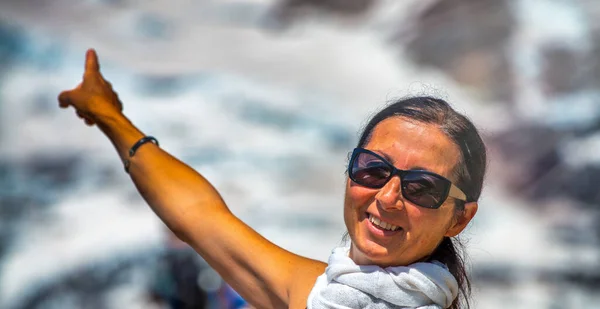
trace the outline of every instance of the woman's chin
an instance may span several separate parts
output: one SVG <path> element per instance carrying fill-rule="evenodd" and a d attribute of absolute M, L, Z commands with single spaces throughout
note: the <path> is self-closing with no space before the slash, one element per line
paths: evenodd
<path fill-rule="evenodd" d="M 393 264 L 393 257 L 389 249 L 378 244 L 368 240 L 366 240 L 363 244 L 353 245 L 350 251 L 350 256 L 357 265 L 371 265 L 388 266 Z"/>

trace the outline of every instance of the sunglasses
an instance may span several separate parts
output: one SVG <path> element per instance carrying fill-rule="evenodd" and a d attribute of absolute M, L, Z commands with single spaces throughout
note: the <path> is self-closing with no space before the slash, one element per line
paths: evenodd
<path fill-rule="evenodd" d="M 401 180 L 401 188 L 402 196 L 407 200 L 419 206 L 427 208 L 436 209 L 441 206 L 448 196 L 458 199 L 462 201 L 466 201 L 466 196 L 464 192 L 457 187 L 449 180 L 437 174 L 428 171 L 420 170 L 402 170 L 398 169 L 385 159 L 373 152 L 362 148 L 355 148 L 351 157 L 348 168 L 348 174 L 351 180 L 357 184 L 365 187 L 377 189 L 382 188 L 393 176 L 398 175 Z"/>

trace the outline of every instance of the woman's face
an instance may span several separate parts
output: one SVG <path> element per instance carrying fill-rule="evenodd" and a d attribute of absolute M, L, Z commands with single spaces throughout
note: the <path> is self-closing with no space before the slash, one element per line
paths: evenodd
<path fill-rule="evenodd" d="M 346 189 L 344 211 L 344 218 L 352 244 L 350 256 L 358 265 L 375 264 L 383 267 L 392 266 L 407 265 L 423 259 L 430 255 L 445 236 L 453 237 L 462 230 L 476 212 L 476 203 L 468 203 L 470 211 L 465 211 L 467 218 L 455 215 L 454 199 L 448 198 L 439 209 L 430 209 L 418 206 L 404 199 L 402 195 L 399 176 L 394 176 L 382 189 L 373 189 L 361 186 L 348 179 Z M 437 126 L 414 121 L 401 117 L 391 117 L 381 122 L 373 129 L 370 140 L 362 147 L 375 152 L 389 160 L 396 167 L 403 170 L 418 169 L 431 171 L 449 179 L 454 183 L 453 170 L 459 159 L 460 153 L 458 148 Z M 385 231 L 370 221 L 370 216 L 401 228 L 394 231 Z"/>

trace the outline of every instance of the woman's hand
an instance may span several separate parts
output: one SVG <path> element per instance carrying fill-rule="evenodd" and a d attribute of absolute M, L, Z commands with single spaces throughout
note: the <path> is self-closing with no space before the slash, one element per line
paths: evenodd
<path fill-rule="evenodd" d="M 101 121 L 103 116 L 109 116 L 121 113 L 123 108 L 117 94 L 113 91 L 112 85 L 101 76 L 97 54 L 93 49 L 89 49 L 86 54 L 85 69 L 82 82 L 75 88 L 71 90 L 63 91 L 58 98 L 60 108 L 66 108 L 70 105 L 74 107 L 78 116 L 85 120 L 86 124 L 91 126 Z"/>

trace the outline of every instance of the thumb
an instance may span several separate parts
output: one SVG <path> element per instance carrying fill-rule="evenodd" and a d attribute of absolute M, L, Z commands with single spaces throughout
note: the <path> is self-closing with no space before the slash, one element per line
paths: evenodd
<path fill-rule="evenodd" d="M 59 105 L 62 108 L 67 108 L 71 103 L 69 96 L 70 91 L 64 91 L 60 93 L 58 97 Z"/>
<path fill-rule="evenodd" d="M 60 108 L 67 108 L 70 104 L 77 109 L 81 107 L 89 98 L 89 96 L 83 92 L 77 89 L 73 89 L 75 90 L 64 91 L 60 93 L 58 99 Z"/>

